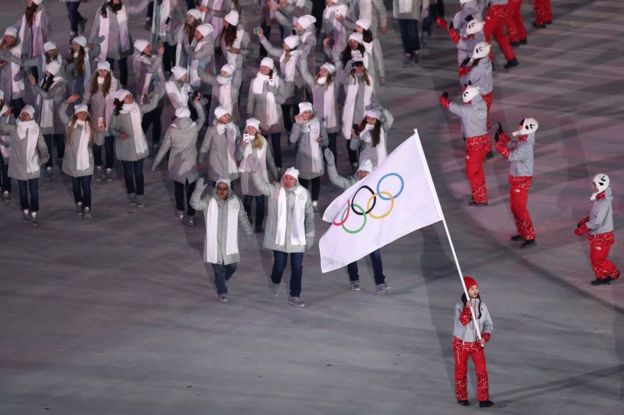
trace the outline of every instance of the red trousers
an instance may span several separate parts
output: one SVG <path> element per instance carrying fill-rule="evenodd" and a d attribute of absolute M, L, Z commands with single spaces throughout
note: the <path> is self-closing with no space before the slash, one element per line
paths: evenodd
<path fill-rule="evenodd" d="M 527 39 L 527 33 L 524 25 L 523 20 L 521 13 L 521 7 L 523 0 L 509 0 L 507 10 L 506 24 L 507 28 L 507 32 L 508 38 L 511 43 L 515 43 Z"/>
<path fill-rule="evenodd" d="M 536 236 L 533 227 L 531 218 L 527 206 L 528 194 L 532 180 L 532 176 L 509 176 L 510 192 L 510 205 L 518 233 L 525 240 L 535 239 Z"/>
<path fill-rule="evenodd" d="M 483 166 L 488 150 L 491 146 L 489 137 L 486 133 L 485 135 L 466 138 L 466 160 L 465 162 L 466 174 L 471 187 L 473 201 L 477 203 L 488 203 L 488 198 L 487 189 L 483 170 Z"/>
<path fill-rule="evenodd" d="M 542 25 L 548 23 L 549 25 L 552 21 L 551 0 L 533 0 L 533 4 L 535 19 L 535 24 Z"/>
<path fill-rule="evenodd" d="M 507 5 L 497 5 L 489 7 L 486 16 L 484 30 L 484 35 L 487 42 L 491 44 L 491 38 L 493 34 L 507 61 L 514 59 L 516 57 L 514 52 L 505 33 L 505 22 L 507 14 Z"/>
<path fill-rule="evenodd" d="M 590 259 L 594 273 L 597 279 L 606 279 L 607 277 L 611 277 L 615 279 L 619 279 L 620 272 L 614 264 L 607 259 L 611 246 L 614 244 L 615 240 L 613 231 L 595 235 L 589 235 L 590 253 Z"/>
<path fill-rule="evenodd" d="M 468 400 L 467 385 L 467 370 L 468 356 L 472 359 L 476 374 L 477 386 L 477 397 L 479 401 L 484 401 L 489 400 L 489 388 L 488 375 L 485 358 L 484 349 L 477 342 L 471 343 L 463 343 L 458 339 L 454 337 L 453 342 L 454 361 L 455 365 L 454 373 L 456 394 L 456 400 Z"/>

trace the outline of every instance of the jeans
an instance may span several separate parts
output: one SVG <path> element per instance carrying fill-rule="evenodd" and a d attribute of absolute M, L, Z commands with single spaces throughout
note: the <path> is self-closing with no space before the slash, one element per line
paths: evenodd
<path fill-rule="evenodd" d="M 128 194 L 136 193 L 138 195 L 144 195 L 144 183 L 143 164 L 144 158 L 136 161 L 122 161 L 125 182 Z"/>
<path fill-rule="evenodd" d="M 289 133 L 292 129 L 294 117 L 293 110 L 295 109 L 295 105 L 293 104 L 281 104 L 283 116 L 284 126 L 284 127 Z"/>
<path fill-rule="evenodd" d="M 8 175 L 8 161 L 5 161 L 3 157 L 0 154 L 0 190 L 7 191 L 11 194 L 12 188 L 12 184 L 11 179 Z"/>
<path fill-rule="evenodd" d="M 190 204 L 190 199 L 195 189 L 196 181 L 189 183 L 187 179 L 184 184 L 174 180 L 174 191 L 176 206 L 177 211 L 184 211 L 185 207 L 184 193 L 186 190 L 186 194 L 187 214 L 189 216 L 194 216 L 196 212 Z"/>
<path fill-rule="evenodd" d="M 352 150 L 350 147 L 351 140 L 345 140 L 346 145 L 349 159 L 349 162 L 351 165 L 358 164 L 358 151 L 356 150 Z"/>
<path fill-rule="evenodd" d="M 121 84 L 124 88 L 127 86 L 128 76 L 128 72 L 127 57 L 125 57 L 118 60 L 117 60 L 119 67 L 119 80 Z M 106 58 L 109 63 L 111 67 L 111 71 L 115 70 L 114 69 L 114 65 L 115 61 L 114 59 Z"/>
<path fill-rule="evenodd" d="M 152 144 L 156 145 L 160 142 L 161 132 L 161 116 L 162 110 L 158 106 L 157 108 L 143 115 L 141 126 L 145 134 L 151 124 L 152 127 Z"/>
<path fill-rule="evenodd" d="M 94 157 L 95 166 L 102 166 L 103 161 L 102 158 L 102 148 L 103 146 L 106 153 L 105 160 L 105 168 L 112 169 L 114 164 L 114 136 L 106 136 L 104 145 L 96 145 L 93 147 Z"/>
<path fill-rule="evenodd" d="M 243 205 L 246 212 L 251 221 L 251 208 L 252 202 L 254 199 L 256 203 L 255 226 L 256 229 L 260 229 L 265 217 L 265 196 L 254 196 L 244 195 L 243 200 Z"/>
<path fill-rule="evenodd" d="M 407 54 L 411 54 L 415 52 L 420 50 L 420 43 L 418 33 L 418 21 L 411 19 L 398 19 L 404 51 Z"/>
<path fill-rule="evenodd" d="M 281 133 L 275 133 L 270 135 L 271 142 L 273 153 L 274 161 L 277 168 L 282 168 L 282 162 L 281 139 Z"/>
<path fill-rule="evenodd" d="M 385 283 L 385 277 L 383 274 L 383 268 L 380 249 L 377 249 L 369 254 L 372 263 L 374 275 L 374 280 L 376 285 Z M 347 269 L 350 281 L 359 281 L 358 266 L 356 261 L 347 265 Z"/>
<path fill-rule="evenodd" d="M 87 175 L 89 176 L 73 177 L 71 179 L 72 183 L 72 187 L 74 198 L 75 204 L 81 203 L 84 208 L 91 208 L 91 183 L 92 175 Z"/>
<path fill-rule="evenodd" d="M 333 154 L 335 159 L 337 158 L 337 139 L 338 133 L 327 133 L 329 142 L 328 147 Z"/>
<path fill-rule="evenodd" d="M 45 134 L 43 136 L 50 155 L 49 160 L 46 162 L 45 167 L 53 167 L 53 159 L 52 146 L 54 141 L 57 151 L 57 155 L 59 163 L 59 168 L 63 167 L 62 166 L 62 161 L 64 154 L 65 149 L 64 134 Z"/>
<path fill-rule="evenodd" d="M 320 192 L 320 176 L 309 180 L 307 179 L 299 179 L 299 183 L 304 187 L 310 191 L 311 195 L 313 201 L 318 201 L 318 199 Z M 310 185 L 311 185 L 311 189 L 310 189 Z"/>
<path fill-rule="evenodd" d="M 216 288 L 218 294 L 227 294 L 228 290 L 226 284 L 232 276 L 236 270 L 238 265 L 237 263 L 227 264 L 229 265 L 219 264 L 210 264 L 214 273 L 214 279 Z"/>
<path fill-rule="evenodd" d="M 81 2 L 70 2 L 66 3 L 66 6 L 71 27 L 71 31 L 78 34 L 78 24 L 84 20 L 85 20 L 83 16 L 79 13 L 78 9 Z"/>
<path fill-rule="evenodd" d="M 20 201 L 21 208 L 24 210 L 28 210 L 28 209 L 32 212 L 37 212 L 39 208 L 38 178 L 34 178 L 26 181 L 22 180 L 18 180 L 18 185 Z M 30 204 L 28 196 L 30 193 Z"/>
<path fill-rule="evenodd" d="M 438 0 L 434 2 L 432 1 L 429 6 L 429 12 L 428 16 L 424 18 L 422 23 L 423 27 L 423 33 L 428 33 L 430 37 L 432 34 L 434 20 L 438 17 L 444 18 L 445 14 L 445 10 L 443 0 Z"/>
<path fill-rule="evenodd" d="M 299 297 L 301 292 L 302 270 L 302 263 L 304 252 L 300 252 L 298 253 L 290 253 L 291 265 L 290 294 L 291 297 Z M 271 279 L 274 284 L 280 284 L 282 279 L 283 273 L 286 267 L 289 253 L 275 250 L 273 252 L 274 259 L 271 276 Z"/>

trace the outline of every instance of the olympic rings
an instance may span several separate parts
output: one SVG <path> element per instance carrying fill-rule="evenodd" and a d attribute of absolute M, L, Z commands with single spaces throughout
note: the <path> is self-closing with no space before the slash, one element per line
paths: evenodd
<path fill-rule="evenodd" d="M 358 215 L 363 216 L 370 213 L 375 206 L 376 202 L 376 196 L 374 191 L 368 186 L 364 185 L 357 190 L 353 196 L 351 200 L 351 209 L 354 213 Z M 363 189 L 367 189 L 371 194 L 371 198 L 373 198 L 373 202 L 372 207 L 368 208 L 367 209 L 366 211 L 362 210 L 359 212 L 354 208 L 355 204 L 354 202 L 356 197 L 360 190 L 362 190 Z M 370 204 L 368 203 L 367 203 L 367 207 Z"/>
<path fill-rule="evenodd" d="M 371 199 L 374 200 L 376 195 L 372 195 L 367 202 L 367 210 L 369 211 L 368 215 L 372 217 L 370 218 L 376 219 L 380 219 L 384 218 L 389 215 L 392 211 L 394 207 L 394 201 L 395 199 L 393 195 L 388 192 L 384 191 L 383 191 L 379 194 L 380 198 L 381 198 L 385 199 L 385 198 L 382 197 L 382 193 L 383 194 L 387 195 L 389 199 L 385 200 L 389 200 L 391 201 L 391 205 L 390 207 L 386 212 L 381 215 L 375 215 L 369 212 L 373 209 L 372 208 L 368 209 L 369 204 L 370 206 Z M 375 204 L 373 201 L 373 208 Z"/>
<path fill-rule="evenodd" d="M 341 218 L 341 220 L 338 224 L 336 221 L 332 221 L 335 226 L 341 226 L 345 223 L 349 216 L 350 211 L 350 207 L 349 202 L 347 202 L 347 206 L 344 211 Z M 346 213 L 346 217 L 345 215 Z"/>
<path fill-rule="evenodd" d="M 380 187 L 383 180 L 388 177 L 391 176 L 395 176 L 400 180 L 401 184 L 401 186 L 398 192 L 394 195 L 392 195 L 393 198 L 397 198 L 402 192 L 404 189 L 404 182 L 403 178 L 399 174 L 392 172 L 393 173 L 388 173 L 381 177 L 378 181 L 376 191 L 377 189 L 377 194 L 381 199 L 386 200 L 390 200 L 390 198 L 385 198 L 387 197 L 382 196 L 382 193 L 388 193 L 380 191 Z"/>
<path fill-rule="evenodd" d="M 358 228 L 353 230 L 347 229 L 345 225 L 343 224 L 342 226 L 343 230 L 347 232 L 347 233 L 354 234 L 358 233 L 363 229 L 366 224 L 367 220 L 367 215 L 363 215 L 364 221 L 363 219 L 362 225 Z M 354 205 L 356 206 L 362 211 L 363 211 L 362 207 L 358 205 Z"/>

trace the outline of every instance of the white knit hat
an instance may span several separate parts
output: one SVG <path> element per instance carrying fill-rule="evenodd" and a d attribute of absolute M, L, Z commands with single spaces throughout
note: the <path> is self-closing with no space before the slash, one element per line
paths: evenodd
<path fill-rule="evenodd" d="M 298 180 L 299 174 L 299 170 L 294 167 L 290 167 L 286 169 L 283 176 L 288 176 L 286 175 L 293 177 Z"/>
<path fill-rule="evenodd" d="M 306 111 L 312 111 L 313 113 L 313 107 L 312 103 L 308 102 L 300 102 L 299 104 L 298 102 L 299 114 L 300 115 Z"/>
<path fill-rule="evenodd" d="M 373 165 L 371 160 L 367 159 L 363 160 L 362 160 L 359 162 L 358 171 L 364 171 L 370 173 L 371 173 L 373 169 Z"/>
<path fill-rule="evenodd" d="M 81 112 L 87 112 L 88 114 L 88 106 L 84 104 L 79 104 L 74 106 L 74 114 L 77 114 Z"/>
<path fill-rule="evenodd" d="M 175 117 L 178 118 L 187 118 L 191 116 L 191 113 L 188 107 L 181 107 L 175 110 Z"/>
<path fill-rule="evenodd" d="M 171 72 L 175 80 L 179 80 L 180 79 L 184 76 L 187 75 L 188 72 L 186 68 L 179 66 L 175 66 L 171 68 Z"/>
<path fill-rule="evenodd" d="M 203 37 L 207 36 L 214 31 L 213 26 L 207 23 L 205 23 L 198 26 L 197 25 L 196 31 L 198 31 Z"/>
<path fill-rule="evenodd" d="M 466 34 L 468 35 L 472 35 L 482 31 L 484 27 L 484 23 L 478 20 L 474 19 L 469 22 L 468 23 L 466 29 Z"/>
<path fill-rule="evenodd" d="M 230 76 L 232 76 L 234 73 L 236 69 L 235 66 L 234 66 L 230 64 L 226 64 L 221 67 L 220 71 L 225 72 Z"/>
<path fill-rule="evenodd" d="M 126 96 L 130 95 L 131 97 L 131 92 L 125 89 L 120 89 L 115 92 L 115 98 L 120 101 L 122 101 L 124 100 Z"/>
<path fill-rule="evenodd" d="M 57 45 L 54 42 L 48 41 L 44 43 L 44 51 L 47 52 L 51 50 L 53 50 L 57 49 Z"/>
<path fill-rule="evenodd" d="M 594 192 L 591 197 L 590 200 L 594 201 L 599 194 L 605 191 L 609 188 L 610 183 L 610 179 L 609 178 L 606 174 L 600 173 L 596 175 L 595 175 L 592 182 L 597 189 L 597 192 Z"/>
<path fill-rule="evenodd" d="M 370 29 L 371 24 L 370 20 L 365 18 L 362 18 L 356 21 L 356 26 L 359 26 L 366 30 Z"/>
<path fill-rule="evenodd" d="M 234 26 L 238 26 L 239 20 L 239 14 L 236 10 L 232 10 L 226 14 L 224 18 L 225 21 Z"/>
<path fill-rule="evenodd" d="M 464 103 L 468 103 L 469 102 L 473 99 L 480 94 L 480 88 L 477 86 L 469 85 L 464 91 L 462 95 L 462 99 Z"/>
<path fill-rule="evenodd" d="M 61 64 L 58 61 L 54 60 L 46 65 L 46 72 L 48 72 L 54 76 L 56 76 L 59 72 L 61 68 Z"/>
<path fill-rule="evenodd" d="M 365 114 L 367 117 L 371 117 L 376 119 L 380 119 L 381 115 L 381 113 L 379 110 L 375 109 L 368 109 Z"/>
<path fill-rule="evenodd" d="M 77 36 L 72 39 L 72 43 L 75 43 L 79 45 L 84 48 L 87 46 L 87 40 L 84 36 L 78 35 L 80 36 Z"/>
<path fill-rule="evenodd" d="M 307 14 L 309 15 L 304 15 L 299 17 L 296 22 L 304 29 L 306 29 L 310 26 L 316 22 L 316 18 L 314 16 Z"/>
<path fill-rule="evenodd" d="M 11 26 L 6 29 L 4 33 L 4 36 L 8 36 L 16 38 L 17 36 L 17 30 L 15 27 Z"/>
<path fill-rule="evenodd" d="M 348 39 L 349 41 L 352 40 L 356 41 L 361 44 L 362 42 L 363 44 L 363 35 L 360 33 L 354 32 L 350 34 Z"/>
<path fill-rule="evenodd" d="M 188 10 L 186 14 L 191 16 L 196 20 L 201 20 L 202 16 L 202 12 L 199 10 L 194 8 L 189 10 Z"/>
<path fill-rule="evenodd" d="M 275 66 L 273 59 L 269 58 L 270 57 L 266 57 L 262 59 L 260 63 L 260 66 L 264 66 L 269 68 L 273 70 Z"/>
<path fill-rule="evenodd" d="M 261 129 L 260 128 L 260 121 L 255 118 L 250 118 L 246 120 L 246 127 L 250 127 L 249 126 L 253 127 L 257 130 Z"/>
<path fill-rule="evenodd" d="M 292 36 L 288 36 L 285 38 L 283 43 L 287 45 L 290 50 L 294 49 L 299 45 L 300 41 L 300 37 L 295 35 L 290 35 Z"/>
<path fill-rule="evenodd" d="M 231 180 L 226 178 L 220 178 L 216 181 L 215 188 L 216 188 L 218 184 L 223 183 L 227 185 L 229 187 L 231 187 Z"/>
<path fill-rule="evenodd" d="M 30 115 L 31 118 L 34 118 L 35 112 L 35 110 L 33 106 L 29 105 L 25 105 L 22 109 L 20 113 L 25 113 L 29 115 Z"/>
<path fill-rule="evenodd" d="M 327 62 L 320 66 L 323 68 L 327 70 L 331 75 L 335 74 L 336 70 L 335 66 L 332 64 L 328 62 Z"/>
<path fill-rule="evenodd" d="M 111 72 L 111 70 L 110 63 L 107 61 L 103 61 L 98 63 L 96 69 L 97 71 L 101 70 L 105 70 L 109 72 Z"/>
<path fill-rule="evenodd" d="M 219 106 L 215 108 L 214 113 L 216 118 L 219 119 L 223 116 L 230 113 L 227 109 L 221 106 Z"/>
<path fill-rule="evenodd" d="M 43 2 L 43 0 L 33 0 L 33 3 L 38 6 L 40 6 Z"/>
<path fill-rule="evenodd" d="M 136 39 L 134 43 L 134 47 L 137 51 L 142 53 L 149 44 L 150 44 L 149 41 L 142 39 Z"/>

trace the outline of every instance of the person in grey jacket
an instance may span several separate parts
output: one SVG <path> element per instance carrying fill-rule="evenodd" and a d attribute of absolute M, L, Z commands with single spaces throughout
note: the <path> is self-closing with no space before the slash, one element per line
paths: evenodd
<path fill-rule="evenodd" d="M 22 48 L 22 57 L 27 59 L 38 57 L 44 54 L 44 45 L 49 36 L 51 27 L 48 13 L 44 6 L 44 0 L 26 0 L 26 7 L 25 12 L 21 18 L 16 22 L 15 26 L 18 30 L 18 36 L 20 40 Z M 37 78 L 38 74 L 37 69 L 33 68 L 32 74 Z"/>
<path fill-rule="evenodd" d="M 12 181 L 8 174 L 8 168 L 10 156 L 9 136 L 2 136 L 0 133 L 0 196 L 2 200 L 6 202 L 10 201 L 12 189 Z M 13 109 L 6 104 L 4 100 L 4 94 L 2 90 L 0 90 L 0 124 L 10 124 L 13 120 L 12 113 Z"/>
<path fill-rule="evenodd" d="M 11 148 L 11 157 L 9 163 L 8 176 L 18 181 L 20 203 L 24 222 L 31 222 L 34 227 L 40 225 L 37 216 L 39 209 L 39 202 L 38 181 L 40 174 L 40 166 L 48 160 L 49 154 L 41 130 L 34 119 L 36 110 L 30 105 L 26 105 L 21 111 L 15 123 L 0 123 L 0 134 L 9 136 L 8 143 L 3 143 Z"/>
<path fill-rule="evenodd" d="M 65 152 L 62 169 L 64 173 L 70 176 L 72 181 L 72 187 L 77 215 L 81 215 L 83 220 L 91 220 L 91 182 L 94 169 L 94 161 L 92 149 L 95 139 L 95 129 L 93 125 L 86 105 L 82 104 L 74 106 L 74 113 L 70 120 L 67 114 L 67 105 L 77 102 L 81 96 L 73 95 L 62 103 L 59 109 L 59 117 L 67 128 Z"/>
<path fill-rule="evenodd" d="M 228 301 L 227 296 L 228 292 L 227 283 L 236 271 L 240 257 L 238 247 L 238 224 L 242 227 L 246 235 L 252 235 L 252 229 L 246 214 L 239 199 L 230 188 L 230 183 L 228 179 L 219 178 L 211 195 L 202 196 L 207 187 L 204 183 L 203 177 L 197 180 L 197 185 L 190 202 L 194 209 L 204 211 L 206 230 L 204 245 L 204 262 L 210 265 L 214 273 L 214 279 L 219 301 L 223 303 Z"/>
<path fill-rule="evenodd" d="M 521 247 L 526 248 L 534 246 L 536 237 L 531 218 L 527 207 L 528 193 L 532 182 L 534 158 L 533 149 L 535 142 L 535 134 L 538 128 L 538 122 L 534 118 L 528 117 L 523 119 L 518 130 L 513 132 L 511 138 L 504 132 L 500 124 L 495 136 L 496 144 L 496 150 L 505 158 L 510 161 L 509 175 L 510 193 L 510 204 L 517 230 L 517 234 L 511 237 L 512 241 L 524 241 Z"/>
<path fill-rule="evenodd" d="M 594 201 L 590 214 L 579 222 L 575 231 L 576 236 L 581 236 L 589 232 L 588 238 L 590 247 L 590 261 L 596 278 L 590 284 L 597 285 L 609 284 L 620 277 L 620 271 L 608 258 L 609 251 L 615 241 L 613 222 L 613 210 L 612 206 L 613 196 L 610 186 L 610 178 L 605 174 L 601 173 L 594 176 L 592 183 L 593 191 L 590 200 Z"/>
<path fill-rule="evenodd" d="M 289 139 L 290 142 L 297 145 L 296 158 L 295 166 L 299 171 L 299 183 L 311 192 L 312 204 L 315 213 L 318 209 L 318 199 L 320 192 L 320 179 L 324 172 L 323 159 L 323 149 L 327 146 L 329 142 L 325 128 L 323 124 L 314 114 L 312 104 L 308 102 L 303 102 L 299 104 L 299 113 L 295 118 L 296 123 L 293 126 Z"/>
<path fill-rule="evenodd" d="M 236 69 L 232 64 L 224 64 L 221 68 L 218 76 L 214 76 L 207 72 L 203 72 L 199 75 L 202 81 L 212 86 L 212 97 L 210 101 L 210 114 L 214 114 L 214 110 L 220 106 L 229 111 L 232 116 L 233 123 L 238 123 L 240 118 L 239 111 L 239 93 L 242 80 L 243 69 Z"/>
<path fill-rule="evenodd" d="M 39 79 L 38 76 L 42 76 L 46 73 L 47 65 L 52 62 L 58 62 L 60 65 L 59 76 L 65 77 L 67 73 L 67 63 L 59 52 L 57 45 L 54 42 L 48 41 L 44 43 L 44 54 L 30 58 L 23 59 L 20 64 L 23 70 L 19 75 L 20 76 L 30 73 L 37 74 L 34 79 Z"/>
<path fill-rule="evenodd" d="M 350 150 L 358 152 L 358 160 L 370 160 L 375 168 L 383 162 L 387 156 L 387 140 L 394 121 L 392 114 L 386 108 L 374 108 L 366 111 L 365 116 L 355 130 L 355 133 L 349 142 L 349 146 Z"/>
<path fill-rule="evenodd" d="M 419 63 L 419 56 L 420 44 L 418 26 L 418 21 L 421 20 L 422 6 L 422 0 L 393 0 L 393 14 L 399 24 L 405 57 L 403 62 L 404 66 Z"/>
<path fill-rule="evenodd" d="M 170 72 L 171 68 L 175 65 L 175 55 L 176 51 L 175 42 L 176 27 L 184 22 L 184 12 L 179 0 L 158 0 L 149 5 L 153 10 L 150 42 L 153 48 L 157 48 L 163 47 L 163 56 L 162 61 L 165 72 Z"/>
<path fill-rule="evenodd" d="M 199 158 L 200 169 L 204 164 L 205 157 L 208 156 L 207 167 L 207 176 L 210 181 L 214 183 L 220 178 L 226 178 L 232 182 L 239 178 L 238 166 L 236 162 L 236 151 L 241 139 L 240 131 L 237 125 L 232 122 L 231 114 L 224 107 L 217 107 L 214 112 L 217 123 L 207 129 L 200 149 Z M 233 182 L 229 185 L 233 189 Z"/>
<path fill-rule="evenodd" d="M 22 50 L 20 42 L 17 36 L 17 29 L 14 27 L 9 27 L 4 31 L 4 35 L 0 47 L 0 88 L 4 93 L 6 102 L 17 112 L 21 111 L 25 104 L 23 99 L 24 95 L 25 86 L 20 73 L 20 67 L 22 55 Z"/>
<path fill-rule="evenodd" d="M 78 9 L 82 0 L 60 0 L 61 3 L 65 3 L 70 23 L 71 32 L 70 33 L 70 41 L 79 34 L 83 34 L 85 30 L 86 23 L 88 19 L 81 15 Z"/>
<path fill-rule="evenodd" d="M 310 195 L 306 189 L 298 184 L 298 178 L 299 172 L 293 167 L 287 169 L 279 183 L 267 183 L 258 170 L 258 161 L 252 157 L 255 171 L 252 177 L 254 184 L 269 198 L 268 209 L 268 214 L 263 245 L 267 249 L 272 250 L 274 259 L 271 276 L 271 291 L 276 297 L 279 293 L 280 283 L 290 255 L 291 264 L 291 275 L 289 295 L 289 304 L 296 307 L 306 307 L 300 298 L 303 267 L 303 256 L 306 249 L 311 249 L 314 242 L 315 231 L 314 216 Z"/>
<path fill-rule="evenodd" d="M 343 177 L 338 175 L 336 168 L 334 155 L 329 149 L 325 149 L 324 153 L 327 164 L 328 176 L 331 183 L 340 188 L 346 190 L 356 183 L 366 178 L 373 171 L 373 163 L 369 160 L 361 160 L 359 164 L 358 169 L 354 175 L 350 177 Z M 375 294 L 380 295 L 386 294 L 391 289 L 386 283 L 385 275 L 383 273 L 383 266 L 380 249 L 377 249 L 369 254 L 373 269 L 375 288 Z M 350 282 L 351 291 L 361 291 L 357 261 L 347 265 L 347 269 Z"/>
<path fill-rule="evenodd" d="M 184 107 L 178 108 L 175 113 L 176 118 L 171 124 L 164 136 L 162 143 L 152 165 L 153 172 L 169 151 L 168 168 L 169 176 L 174 182 L 174 190 L 176 206 L 176 215 L 179 219 L 184 220 L 185 202 L 184 194 L 186 190 L 187 214 L 185 223 L 189 226 L 195 226 L 195 211 L 190 203 L 190 198 L 195 188 L 196 181 L 199 177 L 197 163 L 197 141 L 198 135 L 205 121 L 205 116 L 199 97 L 192 102 L 198 115 L 197 121 L 192 121 L 190 109 Z"/>
<path fill-rule="evenodd" d="M 463 88 L 472 85 L 479 87 L 480 93 L 486 105 L 487 111 L 487 128 L 490 129 L 490 121 L 489 116 L 491 107 L 493 100 L 493 67 L 492 62 L 489 56 L 492 47 L 486 42 L 478 42 L 475 46 L 471 57 L 464 66 L 465 70 L 460 69 L 460 82 Z"/>

